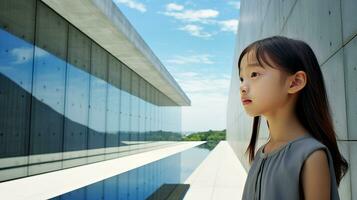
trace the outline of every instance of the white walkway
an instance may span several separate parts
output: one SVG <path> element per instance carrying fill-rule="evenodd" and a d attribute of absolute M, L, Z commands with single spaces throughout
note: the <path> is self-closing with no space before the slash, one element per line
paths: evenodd
<path fill-rule="evenodd" d="M 185 183 L 190 184 L 190 187 L 185 196 L 184 200 L 195 200 L 199 199 L 206 200 L 226 200 L 235 199 L 240 200 L 242 196 L 244 185 L 246 178 L 247 174 L 237 157 L 235 155 L 229 144 L 225 141 L 221 141 L 210 153 L 207 157 L 193 173 L 188 178 Z"/>

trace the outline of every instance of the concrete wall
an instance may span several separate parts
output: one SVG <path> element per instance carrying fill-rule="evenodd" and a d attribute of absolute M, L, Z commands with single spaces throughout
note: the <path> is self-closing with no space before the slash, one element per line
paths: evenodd
<path fill-rule="evenodd" d="M 256 40 L 274 35 L 281 35 L 306 41 L 313 49 L 321 66 L 324 77 L 328 95 L 332 110 L 333 121 L 337 135 L 339 149 L 350 164 L 350 169 L 343 179 L 339 188 L 341 199 L 357 199 L 357 190 L 351 188 L 357 188 L 357 157 L 352 155 L 357 152 L 357 126 L 356 122 L 357 118 L 357 69 L 357 19 L 354 13 L 357 9 L 357 1 L 351 0 L 241 0 L 241 7 L 240 20 L 236 42 L 236 49 L 234 63 L 232 69 L 232 75 L 227 113 L 227 139 L 247 171 L 249 170 L 248 157 L 244 153 L 249 143 L 252 128 L 253 118 L 246 114 L 240 100 L 239 86 L 240 82 L 238 77 L 237 62 L 240 53 L 247 45 Z M 268 140 L 268 132 L 265 119 L 263 117 L 257 149 Z"/>

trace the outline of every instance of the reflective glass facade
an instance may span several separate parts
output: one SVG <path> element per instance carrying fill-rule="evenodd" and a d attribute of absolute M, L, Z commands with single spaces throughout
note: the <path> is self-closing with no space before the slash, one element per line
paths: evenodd
<path fill-rule="evenodd" d="M 0 181 L 8 180 L 114 158 L 166 145 L 181 139 L 181 108 L 174 102 L 119 60 L 113 56 L 54 11 L 38 0 L 1 0 L 0 5 Z"/>

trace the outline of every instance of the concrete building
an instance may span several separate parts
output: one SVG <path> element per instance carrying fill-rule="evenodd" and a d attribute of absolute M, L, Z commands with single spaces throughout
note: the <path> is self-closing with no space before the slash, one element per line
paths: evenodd
<path fill-rule="evenodd" d="M 181 106 L 190 106 L 190 100 L 166 69 L 116 6 L 111 0 L 1 0 L 0 5 L 0 182 L 0 198 L 15 199 L 50 198 L 130 170 L 192 147 L 199 144 L 176 144 L 181 137 Z M 165 180 L 150 181 L 157 184 L 147 190 L 145 196 L 156 189 Z M 84 173 L 84 179 L 76 178 L 76 168 Z M 65 180 L 64 177 L 74 185 L 57 185 Z M 156 155 L 144 152 L 159 151 L 163 148 L 167 150 Z M 180 164 L 180 158 L 169 161 Z M 134 186 L 139 183 L 141 177 L 137 177 Z M 112 165 L 118 168 L 106 168 Z M 17 194 L 14 189 L 22 192 Z M 156 165 L 153 169 L 159 170 Z M 148 175 L 155 176 L 154 172 Z"/>
<path fill-rule="evenodd" d="M 249 142 L 252 129 L 253 119 L 246 114 L 240 100 L 240 93 L 239 88 L 240 84 L 237 67 L 238 58 L 241 52 L 248 44 L 259 39 L 275 35 L 281 35 L 306 41 L 312 48 L 316 54 L 324 76 L 329 100 L 331 105 L 334 125 L 337 135 L 339 149 L 350 165 L 349 171 L 343 179 L 339 188 L 341 199 L 357 199 L 357 159 L 354 155 L 357 151 L 357 127 L 356 123 L 357 117 L 357 84 L 356 80 L 357 72 L 356 68 L 357 62 L 357 19 L 354 14 L 357 9 L 357 1 L 351 0 L 318 0 L 314 1 L 304 0 L 271 0 L 267 1 L 251 0 L 241 0 L 239 24 L 236 42 L 235 60 L 233 65 L 227 113 L 227 139 L 247 171 L 249 170 L 248 158 L 244 154 Z M 265 118 L 261 122 L 257 149 L 268 140 L 268 131 Z"/>

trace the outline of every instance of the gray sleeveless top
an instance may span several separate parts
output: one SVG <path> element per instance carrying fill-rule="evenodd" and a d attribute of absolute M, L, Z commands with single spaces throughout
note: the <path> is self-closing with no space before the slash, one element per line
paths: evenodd
<path fill-rule="evenodd" d="M 287 199 L 292 200 L 296 200 L 303 199 L 303 195 L 300 189 L 299 181 L 300 173 L 303 163 L 311 153 L 319 149 L 324 149 L 328 156 L 329 168 L 331 179 L 331 200 L 339 200 L 338 188 L 334 171 L 332 158 L 328 149 L 325 145 L 321 143 L 310 135 L 303 135 L 285 144 L 269 153 L 264 153 L 262 152 L 265 145 L 259 148 L 254 159 L 251 167 L 249 170 L 245 184 L 242 199 L 245 200 L 283 200 Z"/>

